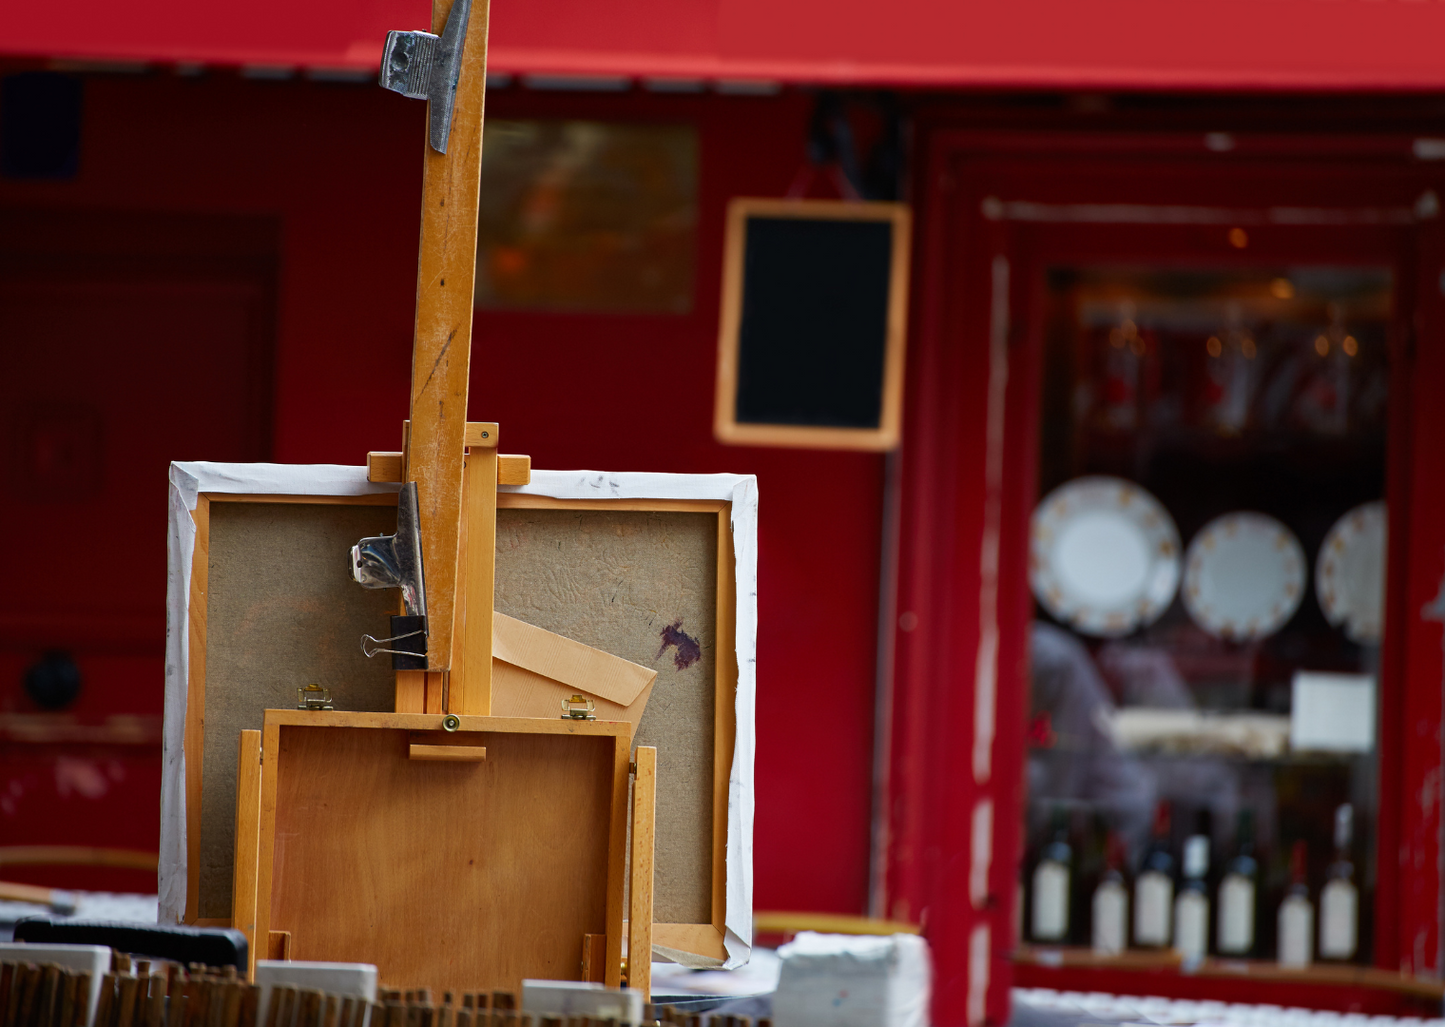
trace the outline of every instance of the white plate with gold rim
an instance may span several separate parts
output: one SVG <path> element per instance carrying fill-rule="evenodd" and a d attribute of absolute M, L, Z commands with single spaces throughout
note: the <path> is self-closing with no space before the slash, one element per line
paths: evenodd
<path fill-rule="evenodd" d="M 1034 595 L 1051 616 L 1080 633 L 1096 637 L 1121 637 L 1156 621 L 1168 607 L 1178 588 L 1180 573 L 1180 539 L 1172 517 L 1155 497 L 1132 482 L 1107 475 L 1076 478 L 1053 490 L 1038 506 L 1031 521 L 1030 582 Z"/>
<path fill-rule="evenodd" d="M 1326 536 L 1316 560 L 1315 594 L 1330 625 L 1342 627 L 1347 638 L 1362 644 L 1378 644 L 1382 634 L 1387 533 L 1387 510 L 1384 501 L 1375 501 L 1352 508 L 1334 524 Z"/>
<path fill-rule="evenodd" d="M 1192 540 L 1185 555 L 1183 599 L 1187 611 L 1196 624 L 1215 637 L 1236 641 L 1260 640 L 1274 634 L 1291 618 L 1302 601 L 1307 574 L 1304 550 L 1292 532 L 1280 521 L 1261 513 L 1243 511 L 1226 514 L 1209 522 Z"/>

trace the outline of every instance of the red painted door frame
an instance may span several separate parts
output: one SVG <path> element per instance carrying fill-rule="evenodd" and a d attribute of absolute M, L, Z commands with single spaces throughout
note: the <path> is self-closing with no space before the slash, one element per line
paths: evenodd
<path fill-rule="evenodd" d="M 1431 976 L 1440 973 L 1440 782 L 1445 552 L 1445 405 L 1429 398 L 1445 381 L 1445 301 L 1441 294 L 1445 234 L 1426 192 L 1445 193 L 1445 174 L 1412 158 L 1409 138 L 1242 136 L 1227 153 L 1213 152 L 1194 134 L 981 133 L 943 130 L 923 139 L 917 189 L 920 232 L 905 440 L 886 880 L 888 915 L 921 921 L 933 947 L 936 969 L 935 1021 L 940 1027 L 1006 1020 L 1021 828 L 1023 732 L 1027 687 L 1027 629 L 1033 606 L 1026 582 L 1027 524 L 1035 498 L 1042 269 L 1048 261 L 1135 258 L 1195 263 L 1386 262 L 1395 269 L 1397 296 L 1387 485 L 1392 537 L 1383 678 L 1375 963 Z M 1232 209 L 1251 222 L 1251 247 L 1242 253 L 1227 244 L 1228 223 L 1210 224 L 1205 214 L 1182 215 L 1187 224 L 1129 224 L 1132 214 L 1082 211 L 1080 203 Z M 1347 224 L 1309 224 L 1299 210 L 1330 211 Z M 1398 851 L 1396 873 L 1385 860 Z"/>

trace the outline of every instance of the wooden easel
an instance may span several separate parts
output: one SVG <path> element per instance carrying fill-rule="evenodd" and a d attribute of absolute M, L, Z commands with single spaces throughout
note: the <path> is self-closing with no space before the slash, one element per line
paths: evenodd
<path fill-rule="evenodd" d="M 497 485 L 529 481 L 528 457 L 498 457 L 498 425 L 466 422 L 486 64 L 487 0 L 475 0 L 468 27 L 447 155 L 426 146 L 410 410 L 400 453 L 368 453 L 371 480 L 417 482 L 429 628 L 427 670 L 396 672 L 396 713 L 266 710 L 263 730 L 241 732 L 232 924 L 249 935 L 254 956 L 375 962 L 398 983 L 461 991 L 518 985 L 521 976 L 592 979 L 614 987 L 623 981 L 622 941 L 628 781 L 633 776 L 628 985 L 650 992 L 656 750 L 640 747 L 632 764 L 630 724 L 490 717 Z M 433 32 L 442 33 L 452 0 L 433 0 Z M 478 964 L 492 976 L 476 980 Z"/>

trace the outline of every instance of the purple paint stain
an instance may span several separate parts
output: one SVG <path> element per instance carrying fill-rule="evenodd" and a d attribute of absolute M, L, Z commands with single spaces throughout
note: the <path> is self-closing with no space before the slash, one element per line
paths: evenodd
<path fill-rule="evenodd" d="M 659 659 L 669 647 L 675 647 L 674 664 L 678 670 L 685 670 L 702 657 L 700 643 L 694 638 L 682 631 L 682 620 L 679 618 L 661 631 L 662 644 L 658 653 Z"/>

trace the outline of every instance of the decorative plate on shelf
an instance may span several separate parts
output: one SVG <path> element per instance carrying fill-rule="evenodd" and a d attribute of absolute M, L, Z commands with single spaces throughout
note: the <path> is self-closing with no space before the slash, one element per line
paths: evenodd
<path fill-rule="evenodd" d="M 1340 518 L 1326 536 L 1317 558 L 1315 592 L 1321 608 L 1330 624 L 1343 627 L 1346 637 L 1360 644 L 1378 644 L 1382 634 L 1387 528 L 1386 504 L 1381 500 L 1354 507 Z"/>
<path fill-rule="evenodd" d="M 1174 521 L 1155 497 L 1127 480 L 1104 476 L 1086 476 L 1067 482 L 1046 496 L 1031 518 L 1030 583 L 1036 598 L 1051 616 L 1082 634 L 1098 637 L 1121 637 L 1156 621 L 1168 607 L 1178 588 L 1180 572 L 1180 540 Z"/>
<path fill-rule="evenodd" d="M 1229 640 L 1242 641 L 1264 639 L 1279 630 L 1300 607 L 1307 575 L 1304 550 L 1292 532 L 1278 520 L 1258 512 L 1233 512 L 1208 522 L 1191 542 L 1185 556 L 1183 600 L 1190 617 L 1209 634 Z"/>

